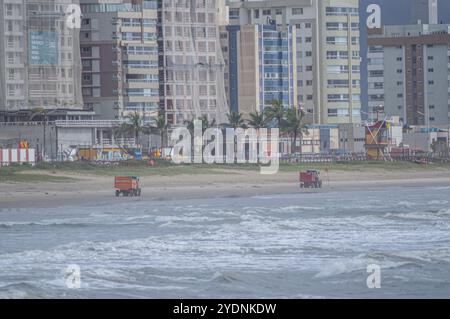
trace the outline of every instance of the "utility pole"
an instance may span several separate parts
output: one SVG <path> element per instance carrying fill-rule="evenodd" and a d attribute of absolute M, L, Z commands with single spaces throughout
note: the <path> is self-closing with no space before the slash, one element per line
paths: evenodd
<path fill-rule="evenodd" d="M 44 110 L 44 114 L 43 129 L 43 146 L 42 155 L 43 159 L 45 158 L 46 142 L 46 114 Z"/>

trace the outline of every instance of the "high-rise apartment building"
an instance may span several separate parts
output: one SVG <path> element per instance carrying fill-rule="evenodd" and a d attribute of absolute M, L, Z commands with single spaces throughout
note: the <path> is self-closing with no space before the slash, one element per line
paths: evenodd
<path fill-rule="evenodd" d="M 229 111 L 226 99 L 224 81 L 224 72 L 225 66 L 220 45 L 219 26 L 227 24 L 227 12 L 224 0 L 159 0 L 158 12 L 159 26 L 158 36 L 160 53 L 160 84 L 161 108 L 164 108 L 168 124 L 181 125 L 186 121 L 205 115 L 211 120 L 215 118 L 218 123 L 226 122 L 226 115 Z"/>
<path fill-rule="evenodd" d="M 81 69 L 79 49 L 79 30 L 70 28 L 66 23 L 65 11 L 68 5 L 77 3 L 79 1 L 67 0 L 2 0 L 0 4 L 0 32 L 2 36 L 0 40 L 0 111 L 5 117 L 16 118 L 14 116 L 26 118 L 32 109 L 41 108 L 48 110 L 81 110 L 83 106 L 80 83 Z"/>
<path fill-rule="evenodd" d="M 450 25 L 423 25 L 386 26 L 381 29 L 370 30 L 368 41 L 368 75 L 369 111 L 380 105 L 384 106 L 384 112 L 389 116 L 398 116 L 404 124 L 413 125 L 447 125 L 450 121 Z"/>
<path fill-rule="evenodd" d="M 343 0 L 339 1 L 325 0 L 282 0 L 274 1 L 252 0 L 237 1 L 229 0 L 229 17 L 231 25 L 245 25 L 274 24 L 278 27 L 285 29 L 289 26 L 296 26 L 297 85 L 298 103 L 308 112 L 310 121 L 319 124 L 358 123 L 361 121 L 360 80 L 359 11 L 358 0 Z"/>
<path fill-rule="evenodd" d="M 280 101 L 285 106 L 297 106 L 297 70 L 295 26 L 290 26 L 285 30 L 278 30 L 275 25 L 232 25 L 221 28 L 222 49 L 226 60 L 226 87 L 228 102 L 232 111 L 242 113 L 247 119 L 250 112 L 262 112 L 266 107 L 271 106 L 274 100 Z"/>
<path fill-rule="evenodd" d="M 86 108 L 93 109 L 97 117 L 103 119 L 122 119 L 131 113 L 138 112 L 148 121 L 152 121 L 158 114 L 159 104 L 159 82 L 158 59 L 157 30 L 157 0 L 112 0 L 108 1 L 96 0 L 81 0 L 82 18 L 80 34 L 82 66 L 83 64 L 82 91 Z"/>

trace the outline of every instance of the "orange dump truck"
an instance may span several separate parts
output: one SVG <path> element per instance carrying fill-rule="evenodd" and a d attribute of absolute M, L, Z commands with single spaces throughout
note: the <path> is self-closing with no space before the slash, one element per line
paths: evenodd
<path fill-rule="evenodd" d="M 140 196 L 141 194 L 141 189 L 139 185 L 139 177 L 131 176 L 116 176 L 115 179 L 115 191 L 116 197 L 120 196 L 120 194 L 123 194 L 123 196 Z"/>

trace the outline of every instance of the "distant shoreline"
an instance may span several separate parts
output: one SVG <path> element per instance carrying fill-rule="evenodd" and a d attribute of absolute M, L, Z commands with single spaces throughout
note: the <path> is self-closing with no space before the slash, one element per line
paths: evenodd
<path fill-rule="evenodd" d="M 391 187 L 450 186 L 450 168 L 442 168 L 411 170 L 384 170 L 379 168 L 368 170 L 331 170 L 328 174 L 322 170 L 324 188 L 320 190 L 300 190 L 297 180 L 298 174 L 297 170 L 283 171 L 275 175 L 260 175 L 257 170 L 247 170 L 217 169 L 198 174 L 182 174 L 170 176 L 154 175 L 141 177 L 143 193 L 141 198 L 118 198 L 114 197 L 113 176 L 104 176 L 94 175 L 77 172 L 38 172 L 42 174 L 50 174 L 61 179 L 57 182 L 47 181 L 28 183 L 0 182 L 0 213 L 2 209 L 41 207 L 58 207 L 76 205 L 123 203 L 129 201 L 158 201 L 184 199 L 196 199 L 263 196 L 285 194 L 298 194 L 309 192 L 345 191 Z"/>

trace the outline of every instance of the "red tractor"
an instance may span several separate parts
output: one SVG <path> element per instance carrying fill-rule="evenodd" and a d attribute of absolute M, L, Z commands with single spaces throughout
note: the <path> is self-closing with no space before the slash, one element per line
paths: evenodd
<path fill-rule="evenodd" d="M 300 172 L 299 175 L 300 188 L 322 188 L 322 181 L 320 177 L 320 171 L 316 170 L 309 170 L 305 172 Z"/>

